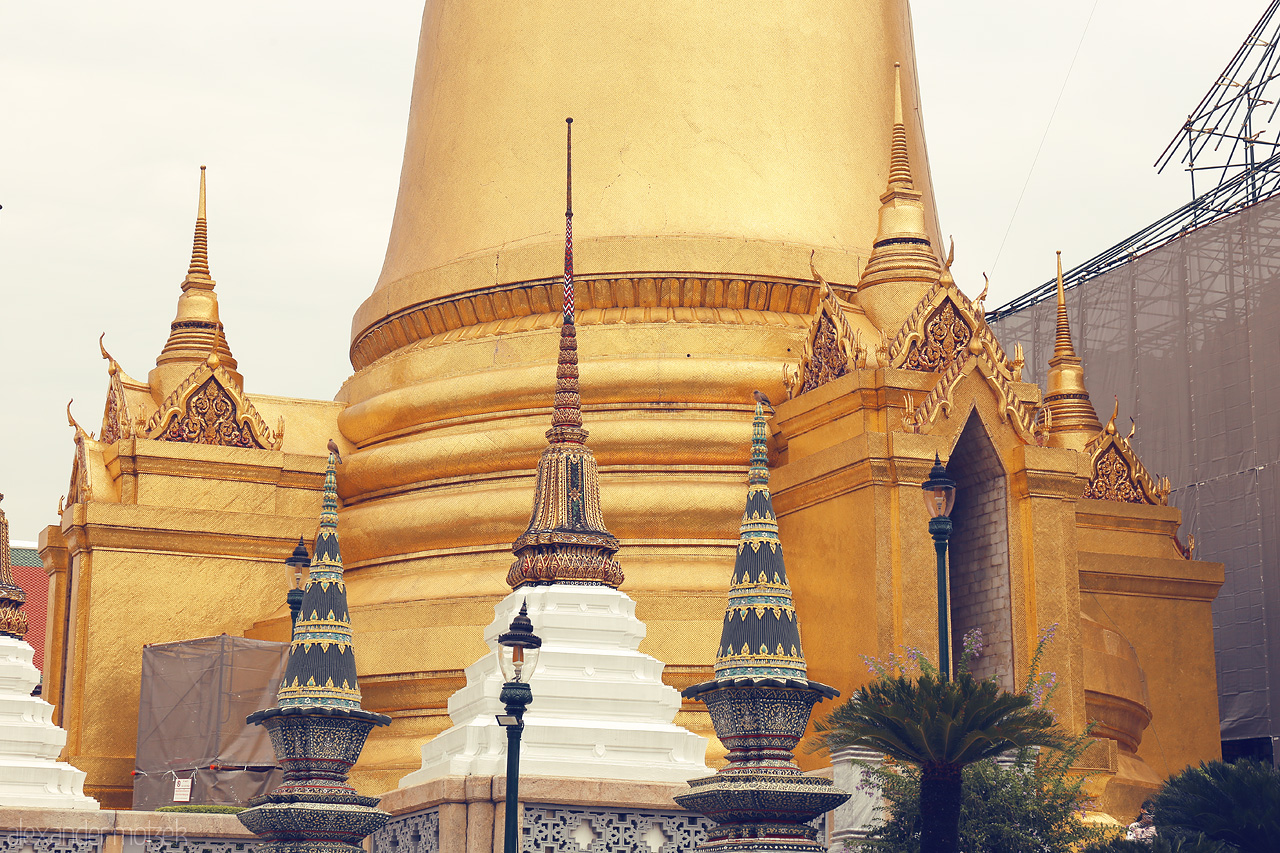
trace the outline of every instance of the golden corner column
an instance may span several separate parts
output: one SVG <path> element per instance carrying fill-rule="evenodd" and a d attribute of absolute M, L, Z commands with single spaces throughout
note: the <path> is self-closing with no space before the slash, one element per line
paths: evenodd
<path fill-rule="evenodd" d="M 446 699 L 463 684 L 462 667 L 486 651 L 480 637 L 503 587 L 510 529 L 525 524 L 546 416 L 545 355 L 559 329 L 561 244 L 546 215 L 559 206 L 560 116 L 576 117 L 578 328 L 605 513 L 624 550 L 630 591 L 649 630 L 643 651 L 667 662 L 666 679 L 677 689 L 708 679 L 737 541 L 740 457 L 750 438 L 745 417 L 754 388 L 782 398 L 784 367 L 796 361 L 822 290 L 809 270 L 811 259 L 837 282 L 856 282 L 868 262 L 889 167 L 885 152 L 894 122 L 893 64 L 903 62 L 903 110 L 913 125 L 920 125 L 909 10 L 902 0 L 754 5 L 729 11 L 713 4 L 658 5 L 444 0 L 428 4 L 424 17 L 399 196 L 382 275 L 353 320 L 351 359 L 356 371 L 340 390 L 342 435 L 357 447 L 340 473 L 351 598 L 362 632 L 362 684 L 370 707 L 397 717 L 397 725 L 369 743 L 361 769 L 391 784 L 415 765 L 420 743 L 447 726 Z M 924 233 L 937 236 L 922 135 L 910 141 Z M 688 704 L 678 723 L 709 733 L 705 713 Z"/>

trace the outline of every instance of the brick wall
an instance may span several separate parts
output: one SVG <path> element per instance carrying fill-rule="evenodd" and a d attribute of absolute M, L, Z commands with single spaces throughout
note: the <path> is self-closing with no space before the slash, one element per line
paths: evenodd
<path fill-rule="evenodd" d="M 956 502 L 952 513 L 953 531 L 950 546 L 950 587 L 952 622 L 953 661 L 959 662 L 964 634 L 976 627 L 983 631 L 985 646 L 980 657 L 971 666 L 978 678 L 996 675 L 1006 689 L 1012 689 L 1012 640 L 1010 579 L 1009 575 L 1007 479 L 994 448 L 975 414 L 966 425 L 948 463 L 948 475 L 958 483 Z"/>

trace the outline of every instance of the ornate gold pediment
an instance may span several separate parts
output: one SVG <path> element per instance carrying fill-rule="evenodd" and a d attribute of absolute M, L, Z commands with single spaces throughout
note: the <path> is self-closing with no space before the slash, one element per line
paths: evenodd
<path fill-rule="evenodd" d="M 822 296 L 811 323 L 798 366 L 787 368 L 784 379 L 789 399 L 812 390 L 846 374 L 852 369 L 866 367 L 866 349 L 845 315 L 842 304 L 831 286 L 810 263 L 815 280 L 820 283 Z"/>
<path fill-rule="evenodd" d="M 283 442 L 283 418 L 274 432 L 264 421 L 229 373 L 221 367 L 216 356 L 211 354 L 208 360 L 179 385 L 145 425 L 144 432 L 147 438 L 166 441 L 219 446 L 279 450 Z"/>
<path fill-rule="evenodd" d="M 1020 381 L 1023 361 L 1019 352 L 1017 359 L 1009 359 L 985 319 L 982 303 L 987 293 L 987 286 L 976 300 L 970 300 L 956 285 L 950 273 L 952 251 L 940 279 L 926 292 L 890 344 L 888 350 L 889 367 L 944 373 L 956 362 L 963 360 L 966 352 L 985 352 L 990 367 L 1011 381 Z"/>
<path fill-rule="evenodd" d="M 919 405 L 914 407 L 909 397 L 903 420 L 904 430 L 914 433 L 929 433 L 940 418 L 949 417 L 953 407 L 952 394 L 964 377 L 975 372 L 981 375 L 996 398 L 997 409 L 1003 422 L 1009 422 L 1022 440 L 1029 444 L 1043 444 L 1044 426 L 1038 422 L 1038 408 L 1022 400 L 1012 386 L 1013 378 L 1007 364 L 992 360 L 989 350 L 968 348 L 949 364 L 934 387 Z"/>
<path fill-rule="evenodd" d="M 1134 430 L 1124 437 L 1119 436 L 1114 423 L 1118 414 L 1118 399 L 1110 420 L 1101 432 L 1089 442 L 1086 450 L 1092 454 L 1092 477 L 1082 497 L 1099 500 L 1156 505 L 1167 505 L 1171 484 L 1167 477 L 1153 478 L 1140 461 L 1130 442 Z"/>

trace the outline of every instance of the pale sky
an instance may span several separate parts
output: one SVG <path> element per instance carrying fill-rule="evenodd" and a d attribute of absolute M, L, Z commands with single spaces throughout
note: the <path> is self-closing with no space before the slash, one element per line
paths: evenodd
<path fill-rule="evenodd" d="M 351 370 L 346 357 L 352 312 L 371 290 L 380 270 L 397 190 L 422 0 L 184 3 L 154 0 L 36 3 L 0 0 L 0 303 L 3 307 L 0 487 L 14 539 L 31 540 L 56 518 L 57 498 L 66 492 L 74 445 L 63 414 L 68 398 L 85 429 L 98 430 L 108 378 L 96 342 L 105 330 L 109 349 L 129 374 L 144 379 L 167 336 L 189 255 L 200 163 L 209 165 L 210 260 L 229 341 L 250 392 L 330 399 Z M 943 231 L 957 239 L 956 278 L 969 293 L 980 291 L 982 270 L 992 274 L 991 308 L 1049 278 L 1057 248 L 1071 267 L 1189 200 L 1188 178 L 1176 169 L 1157 176 L 1151 165 L 1267 6 L 1260 0 L 1117 0 L 1068 2 L 968 0 L 918 0 L 913 7 L 927 141 Z"/>

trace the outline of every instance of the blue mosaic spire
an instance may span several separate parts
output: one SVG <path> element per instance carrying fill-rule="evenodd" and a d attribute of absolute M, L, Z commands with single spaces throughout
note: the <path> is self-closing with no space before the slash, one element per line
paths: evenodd
<path fill-rule="evenodd" d="M 301 611 L 294 630 L 286 673 L 278 694 L 280 707 L 326 707 L 360 709 L 361 695 L 356 676 L 351 627 L 337 527 L 336 455 L 330 452 L 326 471 L 322 508 L 312 562 L 304 591 Z"/>
<path fill-rule="evenodd" d="M 769 486 L 765 417 L 762 404 L 757 402 L 754 416 L 753 435 L 746 505 L 740 529 L 740 538 L 715 669 L 716 678 L 783 678 L 806 679 L 807 672 L 801 644 L 799 625 L 787 577 L 776 517 L 773 510 Z"/>

